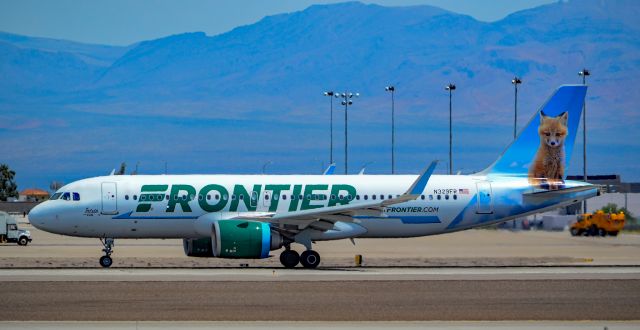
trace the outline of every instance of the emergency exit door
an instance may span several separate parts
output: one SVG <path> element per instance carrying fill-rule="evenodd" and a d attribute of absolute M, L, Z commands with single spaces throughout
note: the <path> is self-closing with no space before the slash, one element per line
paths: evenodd
<path fill-rule="evenodd" d="M 482 214 L 488 214 L 493 213 L 492 198 L 492 194 L 491 183 L 486 181 L 476 182 L 477 190 L 477 212 L 475 213 Z"/>
<path fill-rule="evenodd" d="M 116 183 L 110 182 L 103 182 L 102 185 L 102 214 L 118 214 L 117 207 L 117 188 Z"/>

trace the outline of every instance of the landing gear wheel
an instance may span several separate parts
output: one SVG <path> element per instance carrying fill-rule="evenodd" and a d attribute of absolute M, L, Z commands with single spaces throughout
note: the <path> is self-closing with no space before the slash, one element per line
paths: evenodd
<path fill-rule="evenodd" d="M 300 261 L 300 255 L 294 250 L 284 250 L 280 255 L 280 261 L 283 266 L 287 268 L 294 268 Z"/>
<path fill-rule="evenodd" d="M 320 262 L 320 255 L 315 251 L 311 250 L 307 250 L 302 253 L 302 254 L 300 258 L 300 261 L 304 268 L 317 268 Z"/>
<path fill-rule="evenodd" d="M 99 261 L 101 266 L 105 268 L 107 268 L 111 266 L 112 264 L 112 258 L 109 256 L 102 256 Z"/>
<path fill-rule="evenodd" d="M 113 253 L 114 239 L 112 238 L 106 238 L 102 239 L 102 237 L 100 240 L 104 247 L 102 251 L 106 254 L 100 258 L 99 262 L 102 267 L 107 268 L 111 266 L 113 261 L 111 257 L 109 256 Z"/>

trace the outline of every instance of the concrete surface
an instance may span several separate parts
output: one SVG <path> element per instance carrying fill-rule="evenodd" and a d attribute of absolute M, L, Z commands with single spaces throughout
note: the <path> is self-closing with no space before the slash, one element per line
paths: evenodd
<path fill-rule="evenodd" d="M 15 321 L 0 323 L 0 329 L 48 330 L 69 329 L 105 329 L 126 330 L 161 329 L 166 330 L 199 329 L 231 329 L 240 330 L 285 329 L 334 329 L 338 330 L 345 329 L 436 329 L 459 330 L 484 329 L 511 329 L 534 330 L 540 329 L 551 330 L 628 330 L 640 328 L 640 322 L 632 321 L 623 322 L 617 321 L 580 321 L 576 322 L 558 321 L 485 321 L 476 322 L 454 321 L 447 322 L 431 321 L 404 322 L 400 321 L 390 322 L 277 322 L 271 321 L 249 322 L 159 322 L 140 321 L 100 322 L 62 322 Z"/>
<path fill-rule="evenodd" d="M 91 321 L 291 321 L 440 321 L 555 320 L 638 320 L 640 316 L 640 279 L 599 280 L 488 280 L 484 281 L 464 280 L 402 280 L 336 281 L 319 279 L 315 281 L 215 281 L 203 282 L 181 281 L 73 281 L 43 282 L 25 281 L 15 282 L 3 281 L 3 288 L 7 288 L 0 297 L 0 320 Z"/>
<path fill-rule="evenodd" d="M 345 267 L 354 265 L 354 255 L 363 254 L 364 266 L 381 267 L 391 267 L 512 266 L 562 265 L 640 265 L 640 235 L 623 233 L 618 237 L 572 237 L 566 232 L 523 231 L 515 232 L 500 230 L 471 230 L 450 234 L 404 239 L 355 239 L 356 245 L 347 240 L 324 242 L 319 242 L 313 246 L 322 256 L 321 267 Z M 50 234 L 26 225 L 32 233 L 34 240 L 29 246 L 23 247 L 12 244 L 0 244 L 0 268 L 29 267 L 97 268 L 102 247 L 97 239 L 70 237 Z M 208 258 L 189 258 L 184 255 L 181 240 L 123 240 L 116 240 L 113 257 L 115 267 L 237 267 L 245 262 L 251 267 L 281 267 L 278 260 L 279 251 L 272 251 L 273 258 L 258 260 L 235 260 Z M 300 251 L 300 246 L 292 246 Z"/>

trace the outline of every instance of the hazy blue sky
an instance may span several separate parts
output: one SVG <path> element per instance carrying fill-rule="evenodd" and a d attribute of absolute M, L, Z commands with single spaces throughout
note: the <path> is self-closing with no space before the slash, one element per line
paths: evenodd
<path fill-rule="evenodd" d="M 162 0 L 139 0 L 135 1 L 121 0 L 97 1 L 58 0 L 54 1 L 30 0 L 0 1 L 0 31 L 35 36 L 64 39 L 84 42 L 117 45 L 125 45 L 144 40 L 152 39 L 182 32 L 201 31 L 213 35 L 225 32 L 237 26 L 254 23 L 264 16 L 301 10 L 315 3 L 324 3 L 345 2 L 339 1 L 286 0 L 272 1 L 250 0 L 223 0 L 215 1 L 193 0 L 178 1 Z M 377 0 L 362 2 L 396 6 L 428 4 L 456 12 L 470 15 L 482 21 L 496 21 L 513 12 L 547 3 L 555 2 L 550 0 L 494 0 L 490 1 L 468 0 Z"/>

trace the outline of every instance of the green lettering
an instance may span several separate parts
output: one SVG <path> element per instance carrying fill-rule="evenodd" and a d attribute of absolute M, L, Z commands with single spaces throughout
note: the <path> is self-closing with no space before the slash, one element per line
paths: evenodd
<path fill-rule="evenodd" d="M 302 189 L 302 186 L 300 185 L 294 185 L 293 191 L 292 194 L 294 198 L 291 198 L 290 202 L 289 211 L 290 212 L 296 211 L 298 206 L 299 200 L 300 199 L 298 199 Z"/>
<path fill-rule="evenodd" d="M 311 204 L 311 200 L 316 198 L 314 191 L 326 190 L 328 189 L 328 185 L 322 184 L 318 185 L 307 185 L 305 186 L 304 195 L 304 199 L 302 202 L 301 206 L 301 210 L 304 210 L 320 208 L 324 206 L 325 205 L 315 205 Z"/>
<path fill-rule="evenodd" d="M 240 200 L 244 202 L 247 211 L 256 211 L 257 205 L 257 201 L 261 191 L 261 185 L 255 183 L 251 196 L 247 191 L 242 185 L 235 185 L 234 188 L 233 195 L 235 195 L 235 199 L 232 199 L 230 206 L 230 212 L 237 212 Z"/>
<path fill-rule="evenodd" d="M 277 209 L 279 201 L 281 196 L 281 192 L 285 190 L 289 190 L 290 189 L 290 185 L 284 184 L 280 184 L 282 185 L 266 185 L 265 187 L 265 191 L 269 190 L 273 192 L 271 198 L 271 203 L 269 208 L 269 212 L 275 212 Z"/>
<path fill-rule="evenodd" d="M 349 204 L 349 200 L 347 197 L 349 194 L 353 199 L 356 194 L 356 190 L 354 186 L 343 184 L 336 184 L 338 185 L 333 185 L 331 190 L 331 194 L 334 198 L 329 200 L 328 207 L 336 206 L 337 204 L 344 205 Z M 342 194 L 344 199 L 339 199 L 340 192 L 346 192 L 346 194 Z"/>
<path fill-rule="evenodd" d="M 221 210 L 226 206 L 227 200 L 223 197 L 229 193 L 226 188 L 220 185 L 216 184 L 210 184 L 203 187 L 200 191 L 199 195 L 203 196 L 199 198 L 199 204 L 202 210 L 209 212 L 216 212 Z M 219 201 L 215 204 L 208 204 L 207 197 L 210 191 L 217 191 L 219 194 Z"/>
<path fill-rule="evenodd" d="M 192 212 L 192 211 L 188 203 L 194 198 L 196 192 L 194 187 L 187 185 L 173 185 L 171 189 L 170 198 L 167 207 L 167 212 L 174 212 L 176 204 L 180 204 L 183 212 Z M 183 197 L 178 194 L 183 191 L 186 192 L 186 199 L 182 198 Z"/>

